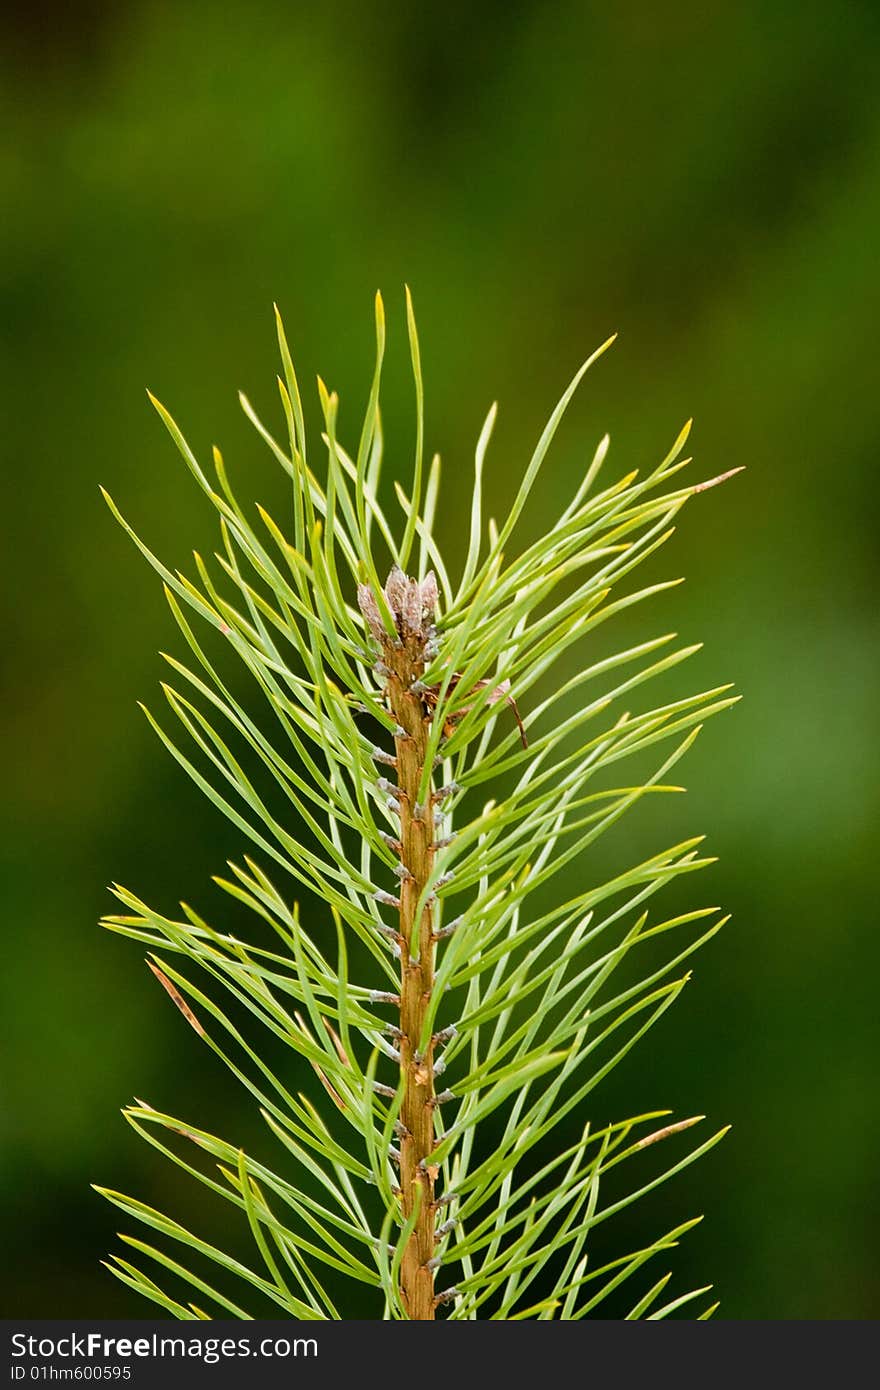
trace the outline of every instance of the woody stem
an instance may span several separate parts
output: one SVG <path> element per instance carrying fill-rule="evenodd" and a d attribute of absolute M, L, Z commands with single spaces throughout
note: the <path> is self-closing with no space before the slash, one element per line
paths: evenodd
<path fill-rule="evenodd" d="M 434 816 L 429 792 L 425 805 L 416 802 L 426 755 L 428 725 L 421 700 L 409 688 L 424 672 L 424 657 L 419 643 L 412 641 L 385 658 L 391 672 L 387 687 L 388 702 L 401 731 L 396 738 L 397 780 L 400 790 L 400 830 L 402 877 L 400 892 L 401 974 L 400 1003 L 400 1051 L 404 1090 L 401 1112 L 400 1182 L 403 1217 L 409 1219 L 418 1205 L 416 1224 L 406 1246 L 401 1267 L 401 1293 L 408 1316 L 415 1320 L 434 1320 L 434 1273 L 429 1264 L 435 1253 L 434 1169 L 431 1163 L 434 1140 L 434 1108 L 433 1045 L 428 1037 L 420 1053 L 420 1042 L 434 981 L 433 909 L 430 904 L 424 906 L 416 923 L 418 904 L 433 866 Z"/>

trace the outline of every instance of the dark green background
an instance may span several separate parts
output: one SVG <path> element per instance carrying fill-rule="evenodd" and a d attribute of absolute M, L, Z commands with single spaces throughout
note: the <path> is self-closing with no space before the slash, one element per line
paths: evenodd
<path fill-rule="evenodd" d="M 282 305 L 315 425 L 314 372 L 342 392 L 342 433 L 355 439 L 371 363 L 371 294 L 381 284 L 389 307 L 388 458 L 408 470 L 412 437 L 402 312 L 403 280 L 413 287 L 423 344 L 430 442 L 447 460 L 441 543 L 457 555 L 473 443 L 490 400 L 502 403 L 487 481 L 500 509 L 556 397 L 580 359 L 615 329 L 620 342 L 591 376 L 556 447 L 532 522 L 563 501 L 602 431 L 612 432 L 611 471 L 657 461 L 689 414 L 700 477 L 746 463 L 746 475 L 688 509 L 661 572 L 688 574 L 688 583 L 621 627 L 621 638 L 675 629 L 707 647 L 676 679 L 676 691 L 734 678 L 745 702 L 706 731 L 687 765 L 685 804 L 618 831 L 617 853 L 704 829 L 720 865 L 668 900 L 722 902 L 735 918 L 699 959 L 687 994 L 595 1103 L 597 1118 L 664 1104 L 735 1126 L 723 1146 L 665 1193 L 651 1231 L 702 1210 L 708 1218 L 675 1257 L 680 1284 L 714 1280 L 727 1318 L 872 1317 L 879 1313 L 876 1058 L 878 742 L 878 234 L 880 230 L 880 8 L 869 3 L 383 5 L 93 4 L 6 9 L 0 99 L 3 577 L 2 1231 L 2 1312 L 38 1316 L 150 1312 L 98 1267 L 118 1223 L 87 1183 L 116 1184 L 194 1220 L 191 1189 L 137 1142 L 117 1113 L 131 1095 L 247 1133 L 239 1097 L 148 977 L 139 948 L 95 927 L 115 878 L 164 907 L 182 895 L 220 918 L 224 905 L 207 880 L 241 844 L 162 753 L 134 704 L 158 701 L 159 649 L 175 641 L 157 582 L 112 523 L 97 492 L 102 481 L 162 556 L 185 565 L 191 546 L 213 547 L 212 521 L 142 393 L 147 384 L 173 409 L 199 452 L 220 441 L 242 494 L 276 498 L 279 484 L 235 402 L 238 386 L 275 420 L 272 299 Z M 198 1198 L 196 1217 L 216 1237 L 219 1214 Z"/>

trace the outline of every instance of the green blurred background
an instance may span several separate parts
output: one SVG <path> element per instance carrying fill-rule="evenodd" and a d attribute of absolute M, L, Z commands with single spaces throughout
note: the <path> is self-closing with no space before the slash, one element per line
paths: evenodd
<path fill-rule="evenodd" d="M 117 1111 L 131 1096 L 247 1134 L 247 1107 L 148 977 L 139 948 L 95 927 L 115 878 L 162 907 L 182 896 L 222 920 L 223 902 L 207 881 L 242 844 L 161 752 L 134 702 L 158 704 L 159 650 L 175 642 L 160 588 L 103 508 L 100 481 L 164 558 L 185 565 L 192 545 L 213 549 L 213 523 L 143 395 L 147 384 L 172 408 L 199 452 L 219 441 L 242 495 L 277 498 L 279 482 L 235 402 L 239 386 L 275 421 L 272 299 L 280 301 L 304 382 L 319 372 L 342 394 L 342 433 L 355 439 L 371 363 L 371 296 L 382 285 L 389 311 L 388 459 L 408 469 L 413 436 L 402 310 L 405 279 L 416 297 L 428 394 L 428 441 L 447 461 L 441 543 L 456 557 L 473 443 L 489 402 L 502 403 L 487 481 L 500 509 L 556 397 L 582 357 L 615 329 L 620 341 L 591 375 L 558 442 L 533 522 L 560 504 L 607 427 L 613 472 L 657 461 L 691 413 L 699 477 L 747 463 L 745 476 L 689 508 L 658 573 L 686 573 L 689 583 L 620 626 L 620 640 L 674 629 L 707 647 L 676 679 L 676 691 L 735 679 L 746 700 L 705 732 L 685 770 L 690 796 L 619 831 L 616 854 L 704 829 L 720 864 L 667 899 L 724 903 L 734 921 L 699 958 L 686 995 L 595 1100 L 600 1117 L 665 1105 L 735 1126 L 723 1146 L 663 1193 L 655 1229 L 703 1210 L 708 1218 L 674 1257 L 681 1284 L 715 1281 L 725 1318 L 868 1318 L 879 1314 L 877 1083 L 878 564 L 880 127 L 880 9 L 873 3 L 519 3 L 468 5 L 89 4 L 5 7 L 0 105 L 3 561 L 2 836 L 2 1312 L 8 1316 L 149 1315 L 99 1264 L 118 1222 L 87 1184 L 119 1185 L 219 1233 L 220 1214 L 130 1133 Z"/>

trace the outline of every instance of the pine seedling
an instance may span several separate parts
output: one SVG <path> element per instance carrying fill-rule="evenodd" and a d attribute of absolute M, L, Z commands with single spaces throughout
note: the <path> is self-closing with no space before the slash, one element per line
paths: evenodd
<path fill-rule="evenodd" d="M 381 297 L 376 300 L 377 361 L 356 452 L 348 454 L 337 437 L 338 397 L 318 382 L 324 425 L 319 462 L 308 453 L 301 396 L 279 316 L 280 394 L 288 441 L 281 445 L 242 396 L 243 409 L 289 480 L 291 506 L 280 525 L 261 507 L 252 521 L 237 500 L 218 450 L 206 472 L 163 405 L 152 402 L 219 520 L 221 545 L 212 568 L 196 554 L 194 581 L 162 565 L 107 498 L 111 510 L 159 575 L 190 659 L 167 657 L 174 681 L 162 686 L 178 735 L 146 711 L 155 732 L 187 774 L 248 841 L 251 852 L 215 881 L 254 922 L 250 934 L 215 928 L 187 906 L 172 920 L 116 885 L 124 911 L 105 925 L 148 946 L 148 966 L 194 1032 L 251 1095 L 265 1125 L 266 1158 L 139 1100 L 123 1112 L 136 1133 L 233 1208 L 252 1255 L 230 1255 L 176 1220 L 121 1192 L 97 1189 L 152 1236 L 120 1235 L 128 1250 L 107 1262 L 114 1276 L 177 1318 L 277 1316 L 334 1320 L 372 1299 L 373 1317 L 391 1319 L 582 1319 L 626 1296 L 631 1319 L 697 1315 L 703 1288 L 663 1301 L 668 1277 L 640 1279 L 642 1268 L 672 1248 L 693 1220 L 611 1257 L 593 1231 L 712 1149 L 723 1130 L 646 1176 L 637 1155 L 697 1123 L 661 1111 L 610 1121 L 596 1107 L 595 1089 L 665 1013 L 687 982 L 681 966 L 724 922 L 716 909 L 656 914 L 653 899 L 665 885 L 710 863 L 691 837 L 600 883 L 592 879 L 590 848 L 643 798 L 676 793 L 669 776 L 707 719 L 735 703 L 725 685 L 635 713 L 620 701 L 696 652 L 663 635 L 591 661 L 591 635 L 610 618 L 672 587 L 667 581 L 632 589 L 629 576 L 672 536 L 674 518 L 690 497 L 718 482 L 680 483 L 687 426 L 653 471 L 599 484 L 609 445 L 604 437 L 565 511 L 536 540 L 518 541 L 553 438 L 578 385 L 612 340 L 586 360 L 552 412 L 502 524 L 484 520 L 482 471 L 496 413 L 492 406 L 476 446 L 471 496 L 452 499 L 468 535 L 462 571 L 451 576 L 433 535 L 442 474 L 438 456 L 425 467 L 421 365 L 409 294 L 408 333 L 417 407 L 415 459 L 408 491 L 394 483 L 399 516 L 384 506 L 379 392 L 386 333 Z M 224 644 L 247 673 L 247 696 L 233 691 Z M 647 772 L 620 777 L 630 758 Z"/>

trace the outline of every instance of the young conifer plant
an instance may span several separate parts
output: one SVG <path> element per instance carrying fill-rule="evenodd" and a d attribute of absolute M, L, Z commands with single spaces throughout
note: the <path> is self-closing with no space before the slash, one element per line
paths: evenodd
<path fill-rule="evenodd" d="M 462 573 L 450 575 L 433 536 L 442 468 L 423 462 L 423 392 L 416 325 L 407 293 L 407 324 L 417 407 L 415 457 L 408 492 L 395 482 L 399 519 L 382 506 L 379 391 L 386 332 L 381 297 L 376 298 L 377 362 L 356 453 L 348 455 L 337 437 L 338 397 L 318 381 L 324 428 L 320 460 L 308 452 L 301 397 L 280 318 L 281 396 L 288 442 L 280 445 L 243 397 L 242 408 L 290 481 L 291 507 L 280 525 L 261 507 L 252 521 L 234 495 L 218 449 L 208 476 L 163 405 L 152 401 L 201 490 L 218 513 L 222 545 L 213 571 L 196 555 L 197 582 L 163 566 L 106 498 L 114 514 L 159 575 L 191 659 L 167 658 L 177 683 L 162 687 L 185 744 L 146 714 L 166 748 L 254 849 L 216 881 L 254 921 L 249 938 L 211 925 L 187 906 L 172 920 L 116 885 L 125 914 L 106 917 L 106 926 L 149 946 L 148 966 L 194 1031 L 251 1094 L 265 1122 L 269 1160 L 140 1100 L 123 1111 L 132 1128 L 171 1161 L 235 1208 L 252 1256 L 227 1253 L 173 1218 L 115 1190 L 97 1189 L 154 1236 L 120 1235 L 128 1250 L 107 1264 L 116 1277 L 179 1319 L 277 1315 L 320 1320 L 372 1313 L 384 1319 L 584 1319 L 626 1294 L 629 1319 L 712 1315 L 700 1289 L 663 1301 L 669 1274 L 645 1278 L 641 1268 L 673 1247 L 693 1220 L 616 1255 L 592 1256 L 594 1230 L 710 1150 L 724 1130 L 646 1176 L 636 1155 L 698 1121 L 660 1111 L 611 1122 L 595 1112 L 595 1087 L 663 1015 L 687 982 L 682 963 L 724 923 L 716 908 L 663 918 L 650 901 L 670 881 L 705 866 L 697 837 L 672 846 L 604 882 L 591 881 L 589 848 L 642 798 L 681 791 L 667 779 L 708 718 L 734 704 L 726 685 L 636 713 L 619 702 L 696 651 L 664 635 L 590 662 L 590 634 L 618 613 L 672 586 L 626 587 L 631 573 L 671 537 L 673 519 L 691 496 L 723 480 L 681 485 L 686 426 L 658 467 L 599 486 L 609 440 L 604 437 L 566 509 L 546 532 L 516 548 L 529 503 L 558 426 L 582 378 L 613 340 L 602 345 L 575 374 L 540 436 L 505 520 L 485 520 L 480 479 L 497 409 L 492 406 L 476 446 L 472 494 L 451 500 L 469 535 Z M 619 769 L 656 744 L 657 766 L 627 784 Z M 251 695 L 234 694 L 222 645 L 245 667 Z M 578 861 L 576 895 L 554 894 L 554 876 Z M 632 1160 L 638 1178 L 624 1182 L 606 1177 Z M 303 1091 L 302 1058 L 316 1083 Z"/>

